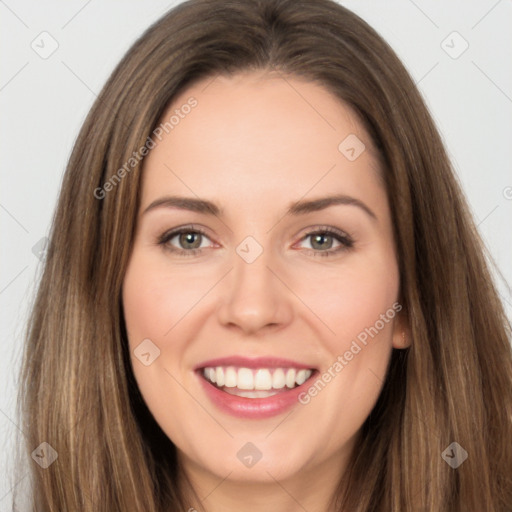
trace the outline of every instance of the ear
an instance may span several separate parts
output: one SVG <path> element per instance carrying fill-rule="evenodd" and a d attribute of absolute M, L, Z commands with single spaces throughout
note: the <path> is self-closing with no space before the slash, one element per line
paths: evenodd
<path fill-rule="evenodd" d="M 402 310 L 399 316 L 396 317 L 394 323 L 392 339 L 392 344 L 393 348 L 400 349 L 404 349 L 410 347 L 412 343 L 412 336 L 409 321 L 408 315 L 406 311 Z"/>

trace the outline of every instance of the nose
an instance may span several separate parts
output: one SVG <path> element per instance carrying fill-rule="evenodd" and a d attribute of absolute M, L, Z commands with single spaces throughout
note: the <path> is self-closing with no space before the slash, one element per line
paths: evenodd
<path fill-rule="evenodd" d="M 293 317 L 293 295 L 283 282 L 287 280 L 283 277 L 275 277 L 282 273 L 270 256 L 270 252 L 265 251 L 252 263 L 247 262 L 237 254 L 234 255 L 233 269 L 225 278 L 222 293 L 222 300 L 217 312 L 219 322 L 224 326 L 233 329 L 238 329 L 245 334 L 254 334 L 261 331 L 278 330 L 289 324 Z"/>

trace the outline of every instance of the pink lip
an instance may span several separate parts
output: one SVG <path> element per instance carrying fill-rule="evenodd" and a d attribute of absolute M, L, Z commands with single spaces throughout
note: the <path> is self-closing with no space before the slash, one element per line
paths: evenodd
<path fill-rule="evenodd" d="M 199 364 L 194 368 L 195 370 L 202 369 L 206 367 L 214 367 L 221 366 L 225 367 L 229 366 L 249 368 L 286 368 L 309 369 L 313 369 L 313 366 L 287 359 L 272 357 L 262 357 L 250 358 L 238 356 L 230 356 L 206 361 Z"/>
<path fill-rule="evenodd" d="M 198 372 L 198 376 L 204 389 L 206 394 L 215 405 L 222 410 L 234 416 L 251 419 L 262 419 L 271 417 L 282 413 L 289 409 L 294 405 L 299 405 L 298 395 L 309 387 L 311 378 L 301 385 L 294 388 L 279 392 L 275 395 L 267 398 L 249 398 L 232 395 L 221 390 L 209 382 Z"/>

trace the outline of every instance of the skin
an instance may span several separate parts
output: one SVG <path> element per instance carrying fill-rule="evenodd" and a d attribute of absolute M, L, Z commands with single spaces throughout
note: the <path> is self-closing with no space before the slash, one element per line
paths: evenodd
<path fill-rule="evenodd" d="M 153 148 L 144 163 L 141 203 L 134 243 L 123 286 L 123 304 L 135 377 L 145 401 L 160 426 L 177 447 L 181 461 L 205 507 L 212 512 L 233 510 L 262 511 L 296 511 L 299 504 L 309 511 L 325 511 L 363 424 L 381 391 L 392 348 L 406 348 L 401 332 L 409 333 L 406 321 L 398 313 L 307 405 L 297 404 L 291 411 L 266 419 L 239 419 L 220 410 L 207 398 L 193 369 L 198 363 L 214 358 L 235 355 L 288 357 L 325 372 L 350 348 L 352 341 L 399 300 L 399 276 L 390 212 L 378 162 L 369 137 L 352 111 L 318 84 L 258 71 L 204 80 L 193 85 L 174 100 L 163 118 L 167 119 L 193 95 L 199 104 Z M 343 193 L 361 201 L 374 212 L 376 220 L 356 205 L 339 205 L 298 216 L 284 215 L 290 203 Z M 224 209 L 220 216 L 161 206 L 143 213 L 152 202 L 168 194 L 207 199 Z M 312 234 L 327 226 L 339 229 L 354 239 L 352 247 L 325 257 L 317 253 L 342 246 L 335 237 L 317 245 Z M 163 232 L 188 224 L 203 228 L 208 235 L 188 243 L 177 235 L 164 245 L 157 243 Z M 350 162 L 337 146 L 350 134 L 355 134 L 367 147 L 356 160 Z M 235 250 L 248 235 L 253 237 L 264 251 L 253 263 L 247 263 Z M 146 367 L 134 355 L 134 349 L 146 338 L 160 349 L 160 356 Z M 258 447 L 263 458 L 250 469 L 237 459 L 237 452 L 248 440 Z M 186 251 L 201 244 L 201 252 L 190 256 L 170 252 L 169 246 Z"/>

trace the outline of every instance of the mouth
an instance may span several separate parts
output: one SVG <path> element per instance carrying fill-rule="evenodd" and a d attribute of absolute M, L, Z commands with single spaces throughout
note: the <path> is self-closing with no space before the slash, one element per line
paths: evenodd
<path fill-rule="evenodd" d="M 260 419 L 278 415 L 299 404 L 298 395 L 305 390 L 318 372 L 315 368 L 285 360 L 264 358 L 250 360 L 236 357 L 204 363 L 195 369 L 196 373 L 207 396 L 216 407 L 234 416 L 255 419 Z"/>

